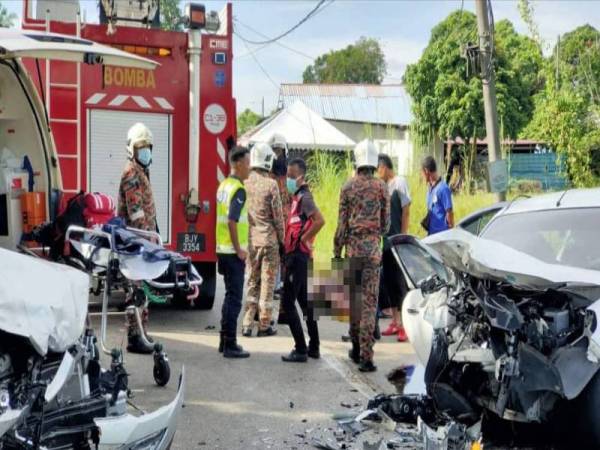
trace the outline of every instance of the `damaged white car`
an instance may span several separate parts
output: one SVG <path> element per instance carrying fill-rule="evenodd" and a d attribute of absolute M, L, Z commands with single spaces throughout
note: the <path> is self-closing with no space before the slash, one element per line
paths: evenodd
<path fill-rule="evenodd" d="M 184 380 L 182 373 L 177 394 L 172 402 L 151 413 L 134 415 L 128 412 L 128 376 L 119 350 L 113 350 L 112 359 L 109 369 L 102 368 L 93 331 L 86 325 L 89 287 L 89 277 L 80 271 L 0 248 L 0 449 L 37 450 L 79 449 L 132 450 L 165 450 L 170 448 L 176 429 L 178 417 L 183 404 Z"/>
<path fill-rule="evenodd" d="M 495 420 L 528 423 L 550 424 L 550 432 L 578 431 L 573 442 L 595 448 L 600 448 L 600 328 L 600 189 L 561 192 L 513 202 L 492 218 L 478 237 L 459 228 L 418 240 L 409 236 L 396 236 L 391 239 L 395 254 L 411 289 L 403 303 L 403 322 L 416 353 L 425 366 L 425 384 L 437 410 L 465 424 L 474 423 L 486 416 Z"/>

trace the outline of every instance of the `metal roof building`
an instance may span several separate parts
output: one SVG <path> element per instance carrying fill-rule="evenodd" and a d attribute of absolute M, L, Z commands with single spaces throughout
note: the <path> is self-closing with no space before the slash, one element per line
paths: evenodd
<path fill-rule="evenodd" d="M 280 89 L 279 106 L 283 108 L 293 104 L 296 100 L 300 100 L 311 109 L 327 120 L 406 127 L 411 123 L 410 98 L 401 84 L 379 85 L 329 84 L 282 84 Z"/>

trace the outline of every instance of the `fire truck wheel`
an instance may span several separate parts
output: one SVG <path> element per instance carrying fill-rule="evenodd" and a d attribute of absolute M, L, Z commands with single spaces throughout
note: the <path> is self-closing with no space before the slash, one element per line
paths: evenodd
<path fill-rule="evenodd" d="M 195 308 L 203 310 L 208 310 L 212 309 L 214 303 L 216 286 L 216 262 L 193 262 L 194 265 L 203 280 L 202 284 L 200 286 L 200 292 L 198 297 L 195 301 Z"/>

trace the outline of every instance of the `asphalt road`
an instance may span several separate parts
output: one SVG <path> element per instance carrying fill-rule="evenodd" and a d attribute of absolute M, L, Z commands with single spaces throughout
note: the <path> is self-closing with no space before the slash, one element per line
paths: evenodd
<path fill-rule="evenodd" d="M 297 449 L 312 448 L 311 439 L 322 434 L 331 435 L 337 424 L 331 419 L 334 413 L 349 412 L 350 408 L 359 410 L 366 406 L 367 399 L 378 393 L 393 393 L 396 389 L 385 377 L 393 369 L 406 364 L 414 363 L 416 359 L 409 344 L 398 343 L 391 337 L 384 337 L 376 346 L 375 361 L 379 368 L 378 373 L 361 374 L 347 358 L 348 343 L 341 342 L 341 335 L 347 331 L 347 324 L 326 318 L 319 321 L 322 344 L 322 358 L 303 364 L 282 363 L 280 356 L 290 351 L 294 343 L 286 326 L 279 326 L 277 336 L 262 338 L 239 338 L 240 343 L 252 354 L 247 360 L 228 360 L 217 352 L 220 311 L 223 288 L 219 280 L 215 305 L 212 311 L 178 310 L 163 307 L 152 309 L 150 317 L 150 330 L 153 337 L 164 343 L 170 359 L 172 378 L 167 387 L 159 388 L 154 384 L 152 376 L 152 356 L 125 354 L 127 368 L 130 373 L 130 387 L 135 394 L 134 403 L 144 410 L 151 411 L 170 401 L 175 396 L 178 375 L 185 364 L 186 379 L 185 406 L 181 414 L 173 449 Z M 113 347 L 125 342 L 124 318 L 115 311 L 109 317 L 109 344 Z M 93 315 L 94 325 L 99 325 L 99 313 Z"/>

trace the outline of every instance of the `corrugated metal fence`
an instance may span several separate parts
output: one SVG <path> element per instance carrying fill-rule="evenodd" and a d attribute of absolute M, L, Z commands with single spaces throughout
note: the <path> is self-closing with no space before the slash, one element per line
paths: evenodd
<path fill-rule="evenodd" d="M 556 153 L 514 153 L 510 155 L 510 176 L 512 180 L 536 180 L 540 182 L 544 190 L 558 190 L 563 188 L 567 185 L 566 172 L 566 166 L 563 158 L 558 161 Z"/>

